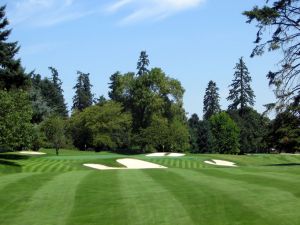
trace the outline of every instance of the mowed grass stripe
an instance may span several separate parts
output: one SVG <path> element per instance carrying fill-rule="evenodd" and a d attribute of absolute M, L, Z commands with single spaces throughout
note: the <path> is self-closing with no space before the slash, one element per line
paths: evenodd
<path fill-rule="evenodd" d="M 18 180 L 34 175 L 31 173 L 17 173 L 15 174 L 4 175 L 0 176 L 0 194 L 1 193 L 3 193 L 3 191 L 1 191 L 1 189 L 6 188 L 4 187 L 12 183 L 18 182 Z"/>
<path fill-rule="evenodd" d="M 122 201 L 121 189 L 122 187 L 120 186 L 118 173 L 122 171 L 92 171 L 89 175 L 85 177 L 79 185 L 76 191 L 74 206 L 66 224 L 71 225 L 98 225 L 127 224 L 127 217 L 128 213 L 126 208 Z"/>
<path fill-rule="evenodd" d="M 122 195 L 122 203 L 128 214 L 126 223 L 131 225 L 140 224 L 195 224 L 175 196 L 149 175 L 146 171 L 156 171 L 155 170 L 141 170 L 121 171 L 119 174 L 120 188 Z M 159 170 L 158 168 L 159 173 L 166 173 L 166 170 Z"/>
<path fill-rule="evenodd" d="M 62 225 L 66 224 L 66 221 L 73 207 L 74 199 L 77 186 L 85 176 L 86 176 L 91 172 L 83 171 L 77 171 L 75 172 L 71 172 L 63 173 L 59 175 L 54 177 L 51 181 L 45 182 L 43 186 L 36 190 L 34 194 L 27 203 L 23 211 L 19 214 L 14 217 L 12 224 L 29 225 L 54 225 Z"/>
<path fill-rule="evenodd" d="M 246 180 L 236 180 L 231 177 L 227 177 L 222 173 L 217 177 L 212 176 L 204 170 L 197 171 L 187 170 L 189 171 L 173 170 L 177 174 L 186 180 L 187 183 L 195 182 L 195 183 L 199 188 L 204 187 L 202 188 L 210 189 L 210 193 L 214 193 L 226 196 L 226 206 L 224 210 L 228 212 L 228 204 L 230 200 L 236 203 L 231 206 L 231 211 L 238 212 L 243 220 L 240 224 L 278 224 L 291 225 L 300 224 L 300 217 L 298 210 L 300 207 L 300 203 L 299 198 L 296 197 L 288 191 L 283 191 L 273 187 L 269 187 L 266 183 L 250 183 Z M 227 220 L 235 221 L 232 216 Z M 256 216 L 250 215 L 255 212 Z M 243 209 L 247 209 L 244 213 Z"/>
<path fill-rule="evenodd" d="M 214 187 L 209 187 L 202 184 L 200 179 L 198 178 L 194 180 L 186 179 L 186 176 L 189 176 L 189 170 L 176 169 L 168 170 L 168 173 L 159 173 L 159 171 L 147 171 L 148 174 L 176 197 L 180 204 L 194 221 L 193 224 L 214 225 L 226 225 L 241 224 L 246 225 L 255 224 L 257 223 L 252 223 L 254 219 L 261 219 L 257 213 L 242 205 L 236 200 L 226 194 L 212 191 Z M 180 171 L 187 175 L 183 176 L 179 175 L 174 171 Z M 246 221 L 238 221 L 241 219 L 246 217 Z M 232 223 L 232 221 L 236 221 L 236 223 Z"/>
<path fill-rule="evenodd" d="M 35 173 L 20 179 L 18 179 L 14 182 L 13 182 L 1 189 L 1 193 L 6 193 L 0 195 L 0 224 L 7 225 L 19 225 L 17 224 L 23 225 L 22 221 L 18 223 L 11 221 L 18 215 L 19 215 L 26 209 L 27 203 L 32 197 L 37 190 L 43 185 L 52 179 L 56 174 L 43 174 Z"/>
<path fill-rule="evenodd" d="M 239 170 L 208 170 L 203 173 L 212 177 L 219 178 L 224 178 L 232 180 L 240 181 L 254 185 L 260 185 L 260 186 L 273 188 L 293 194 L 296 198 L 300 198 L 300 179 L 290 179 L 288 180 L 279 174 L 276 175 L 278 176 L 270 175 L 266 174 L 268 173 L 243 173 L 241 174 Z"/>

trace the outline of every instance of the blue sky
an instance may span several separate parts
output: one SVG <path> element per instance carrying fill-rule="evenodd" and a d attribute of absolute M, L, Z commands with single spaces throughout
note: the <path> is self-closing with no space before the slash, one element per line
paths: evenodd
<path fill-rule="evenodd" d="M 252 86 L 256 95 L 256 101 L 255 108 L 262 113 L 264 104 L 274 101 L 274 95 L 265 76 L 269 70 L 275 68 L 279 57 L 274 53 L 255 58 L 249 58 L 254 45 L 256 30 L 255 25 L 245 24 L 246 18 L 240 14 L 245 10 L 251 9 L 256 4 L 261 5 L 263 1 L 259 0 L 248 1 L 236 0 L 100 0 L 0 0 L 0 4 L 7 4 L 7 13 L 13 29 L 11 40 L 19 41 L 21 48 L 19 55 L 27 71 L 34 70 L 44 76 L 49 76 L 48 66 L 52 66 L 58 69 L 63 83 L 65 97 L 69 107 L 72 103 L 73 90 L 76 80 L 76 71 L 89 72 L 95 96 L 103 95 L 107 96 L 109 77 L 116 71 L 126 72 L 135 70 L 138 57 L 141 50 L 146 50 L 150 58 L 151 67 L 161 67 L 168 75 L 181 81 L 183 86 L 186 90 L 184 100 L 186 110 L 189 114 L 196 113 L 202 116 L 202 105 L 205 89 L 209 80 L 214 80 L 220 89 L 221 103 L 223 110 L 227 108 L 228 87 L 233 77 L 234 67 L 239 58 L 243 55 L 253 80 Z"/>

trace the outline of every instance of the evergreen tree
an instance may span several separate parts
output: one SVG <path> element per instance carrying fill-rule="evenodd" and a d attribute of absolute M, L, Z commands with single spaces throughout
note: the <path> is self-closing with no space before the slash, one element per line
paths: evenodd
<path fill-rule="evenodd" d="M 232 102 L 233 103 L 228 106 L 229 109 L 240 109 L 242 113 L 247 107 L 255 105 L 254 104 L 254 100 L 255 96 L 253 91 L 250 85 L 250 83 L 252 80 L 249 74 L 248 69 L 245 64 L 242 57 L 241 57 L 236 65 L 235 69 L 234 78 L 231 85 L 228 87 L 231 87 L 227 100 L 232 101 Z"/>
<path fill-rule="evenodd" d="M 189 120 L 188 121 L 189 128 L 190 140 L 191 151 L 195 153 L 198 152 L 199 148 L 198 143 L 198 134 L 199 122 L 199 118 L 197 114 L 193 114 Z"/>
<path fill-rule="evenodd" d="M 209 81 L 208 86 L 206 89 L 206 90 L 203 103 L 204 105 L 203 111 L 204 115 L 203 114 L 204 119 L 208 119 L 213 115 L 220 112 L 221 111 L 219 101 L 220 98 L 218 92 L 218 87 L 217 87 L 215 82 L 211 81 Z"/>
<path fill-rule="evenodd" d="M 149 72 L 150 71 L 146 68 L 149 66 L 150 62 L 148 58 L 148 56 L 146 52 L 147 51 L 143 51 L 140 53 L 140 57 L 137 64 L 137 71 L 138 69 L 137 75 L 140 76 L 145 74 Z"/>
<path fill-rule="evenodd" d="M 81 111 L 86 108 L 92 105 L 93 103 L 93 94 L 91 93 L 91 89 L 92 85 L 90 83 L 89 77 L 89 73 L 83 73 L 79 71 L 77 72 L 78 76 L 77 83 L 74 87 L 73 89 L 75 89 L 75 95 L 73 98 L 73 103 L 72 110 L 77 109 Z"/>
<path fill-rule="evenodd" d="M 58 71 L 54 68 L 53 67 L 49 67 L 50 70 L 52 74 L 53 92 L 49 97 L 51 98 L 52 107 L 54 108 L 54 112 L 58 115 L 63 117 L 67 117 L 68 115 L 68 113 L 67 106 L 66 106 L 63 94 L 62 83 L 59 77 Z"/>
<path fill-rule="evenodd" d="M 14 59 L 19 50 L 18 42 L 7 42 L 8 38 L 12 31 L 5 29 L 9 22 L 5 16 L 5 12 L 6 6 L 2 6 L 0 9 L 0 89 L 4 89 L 9 90 L 13 88 L 21 88 L 29 84 L 29 77 L 25 74 L 24 70 L 21 65 L 21 59 Z"/>

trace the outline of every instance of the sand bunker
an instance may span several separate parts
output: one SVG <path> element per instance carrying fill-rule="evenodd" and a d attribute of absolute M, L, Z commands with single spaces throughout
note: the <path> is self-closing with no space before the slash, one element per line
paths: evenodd
<path fill-rule="evenodd" d="M 28 151 L 19 151 L 21 152 L 17 152 L 21 154 L 32 155 L 43 155 L 47 154 L 42 152 Z"/>
<path fill-rule="evenodd" d="M 122 169 L 126 169 L 124 168 L 120 168 L 122 167 L 118 168 L 110 167 L 104 165 L 98 164 L 83 164 L 84 166 L 89 167 L 94 169 L 103 170 L 109 170 Z"/>
<path fill-rule="evenodd" d="M 177 157 L 181 157 L 185 155 L 186 154 L 180 153 L 170 153 L 166 156 Z"/>
<path fill-rule="evenodd" d="M 104 165 L 98 164 L 84 164 L 84 166 L 89 167 L 94 169 L 103 170 L 114 170 L 139 169 L 163 169 L 168 168 L 157 164 L 156 164 L 140 160 L 136 159 L 125 158 L 123 159 L 118 159 L 117 162 L 125 166 L 125 168 L 119 167 L 109 167 Z"/>
<path fill-rule="evenodd" d="M 152 157 L 157 157 L 166 156 L 167 153 L 159 152 L 155 153 L 148 154 L 145 156 Z"/>
<path fill-rule="evenodd" d="M 148 157 L 160 157 L 164 156 L 175 157 L 181 157 L 185 155 L 186 154 L 180 153 L 174 153 L 160 152 L 156 152 L 158 153 L 153 153 L 145 155 Z"/>
<path fill-rule="evenodd" d="M 218 166 L 225 166 L 232 167 L 236 167 L 238 166 L 234 163 L 229 161 L 219 160 L 212 159 L 211 161 L 204 161 L 205 163 Z"/>

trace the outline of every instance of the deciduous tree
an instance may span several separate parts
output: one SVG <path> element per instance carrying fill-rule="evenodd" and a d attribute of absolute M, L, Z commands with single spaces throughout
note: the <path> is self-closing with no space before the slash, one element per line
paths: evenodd
<path fill-rule="evenodd" d="M 220 113 L 215 115 L 210 118 L 210 123 L 212 134 L 212 143 L 214 151 L 223 154 L 237 154 L 240 152 L 239 135 L 239 128 L 226 112 L 222 112 Z"/>

